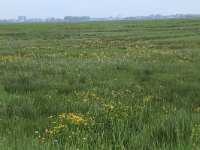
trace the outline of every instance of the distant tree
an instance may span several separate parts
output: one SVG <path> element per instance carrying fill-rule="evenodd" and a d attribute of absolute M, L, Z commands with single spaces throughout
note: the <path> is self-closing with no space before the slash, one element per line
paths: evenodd
<path fill-rule="evenodd" d="M 69 22 L 73 22 L 86 21 L 90 21 L 91 18 L 87 16 L 73 17 L 75 16 L 65 16 L 64 19 L 64 21 Z"/>
<path fill-rule="evenodd" d="M 27 20 L 25 16 L 18 16 L 18 21 L 26 21 Z"/>

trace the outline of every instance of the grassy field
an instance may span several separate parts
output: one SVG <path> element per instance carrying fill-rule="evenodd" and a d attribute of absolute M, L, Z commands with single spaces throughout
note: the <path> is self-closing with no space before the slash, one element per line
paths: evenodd
<path fill-rule="evenodd" d="M 78 23 L 1 24 L 0 25 L 0 150 L 40 150 L 49 149 L 84 150 L 88 149 L 105 150 L 111 149 L 118 150 L 181 150 L 200 149 L 200 20 L 159 20 L 155 21 L 125 21 Z"/>

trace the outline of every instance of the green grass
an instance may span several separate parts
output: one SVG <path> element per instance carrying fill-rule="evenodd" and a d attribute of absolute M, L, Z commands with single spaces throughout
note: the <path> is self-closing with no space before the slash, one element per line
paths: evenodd
<path fill-rule="evenodd" d="M 0 149 L 22 150 L 51 149 L 70 149 L 74 150 L 81 149 L 139 149 L 150 150 L 161 149 L 165 150 L 200 149 L 200 41 L 200 20 L 158 20 L 156 21 L 124 21 L 77 23 L 51 23 L 29 24 L 0 24 Z"/>

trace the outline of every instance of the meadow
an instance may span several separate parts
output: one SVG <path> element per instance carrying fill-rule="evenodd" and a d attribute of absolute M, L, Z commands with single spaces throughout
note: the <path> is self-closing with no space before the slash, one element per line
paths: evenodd
<path fill-rule="evenodd" d="M 181 150 L 200 149 L 200 20 L 196 19 L 186 20 L 126 21 L 71 23 L 40 23 L 0 24 L 0 150 L 43 150 L 47 149 L 64 150 L 85 150 L 90 149 L 103 150 Z"/>

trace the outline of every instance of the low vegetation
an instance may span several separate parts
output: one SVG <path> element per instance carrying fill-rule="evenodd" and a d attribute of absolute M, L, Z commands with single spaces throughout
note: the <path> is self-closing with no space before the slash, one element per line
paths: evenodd
<path fill-rule="evenodd" d="M 200 31 L 200 20 L 159 20 L 157 21 L 118 21 L 106 22 L 72 23 L 4 24 L 0 24 L 0 149 L 13 149 L 17 150 L 38 149 L 70 149 L 74 150 L 91 149 L 134 149 L 152 150 L 159 149 L 167 150 L 174 149 L 200 149 Z"/>

